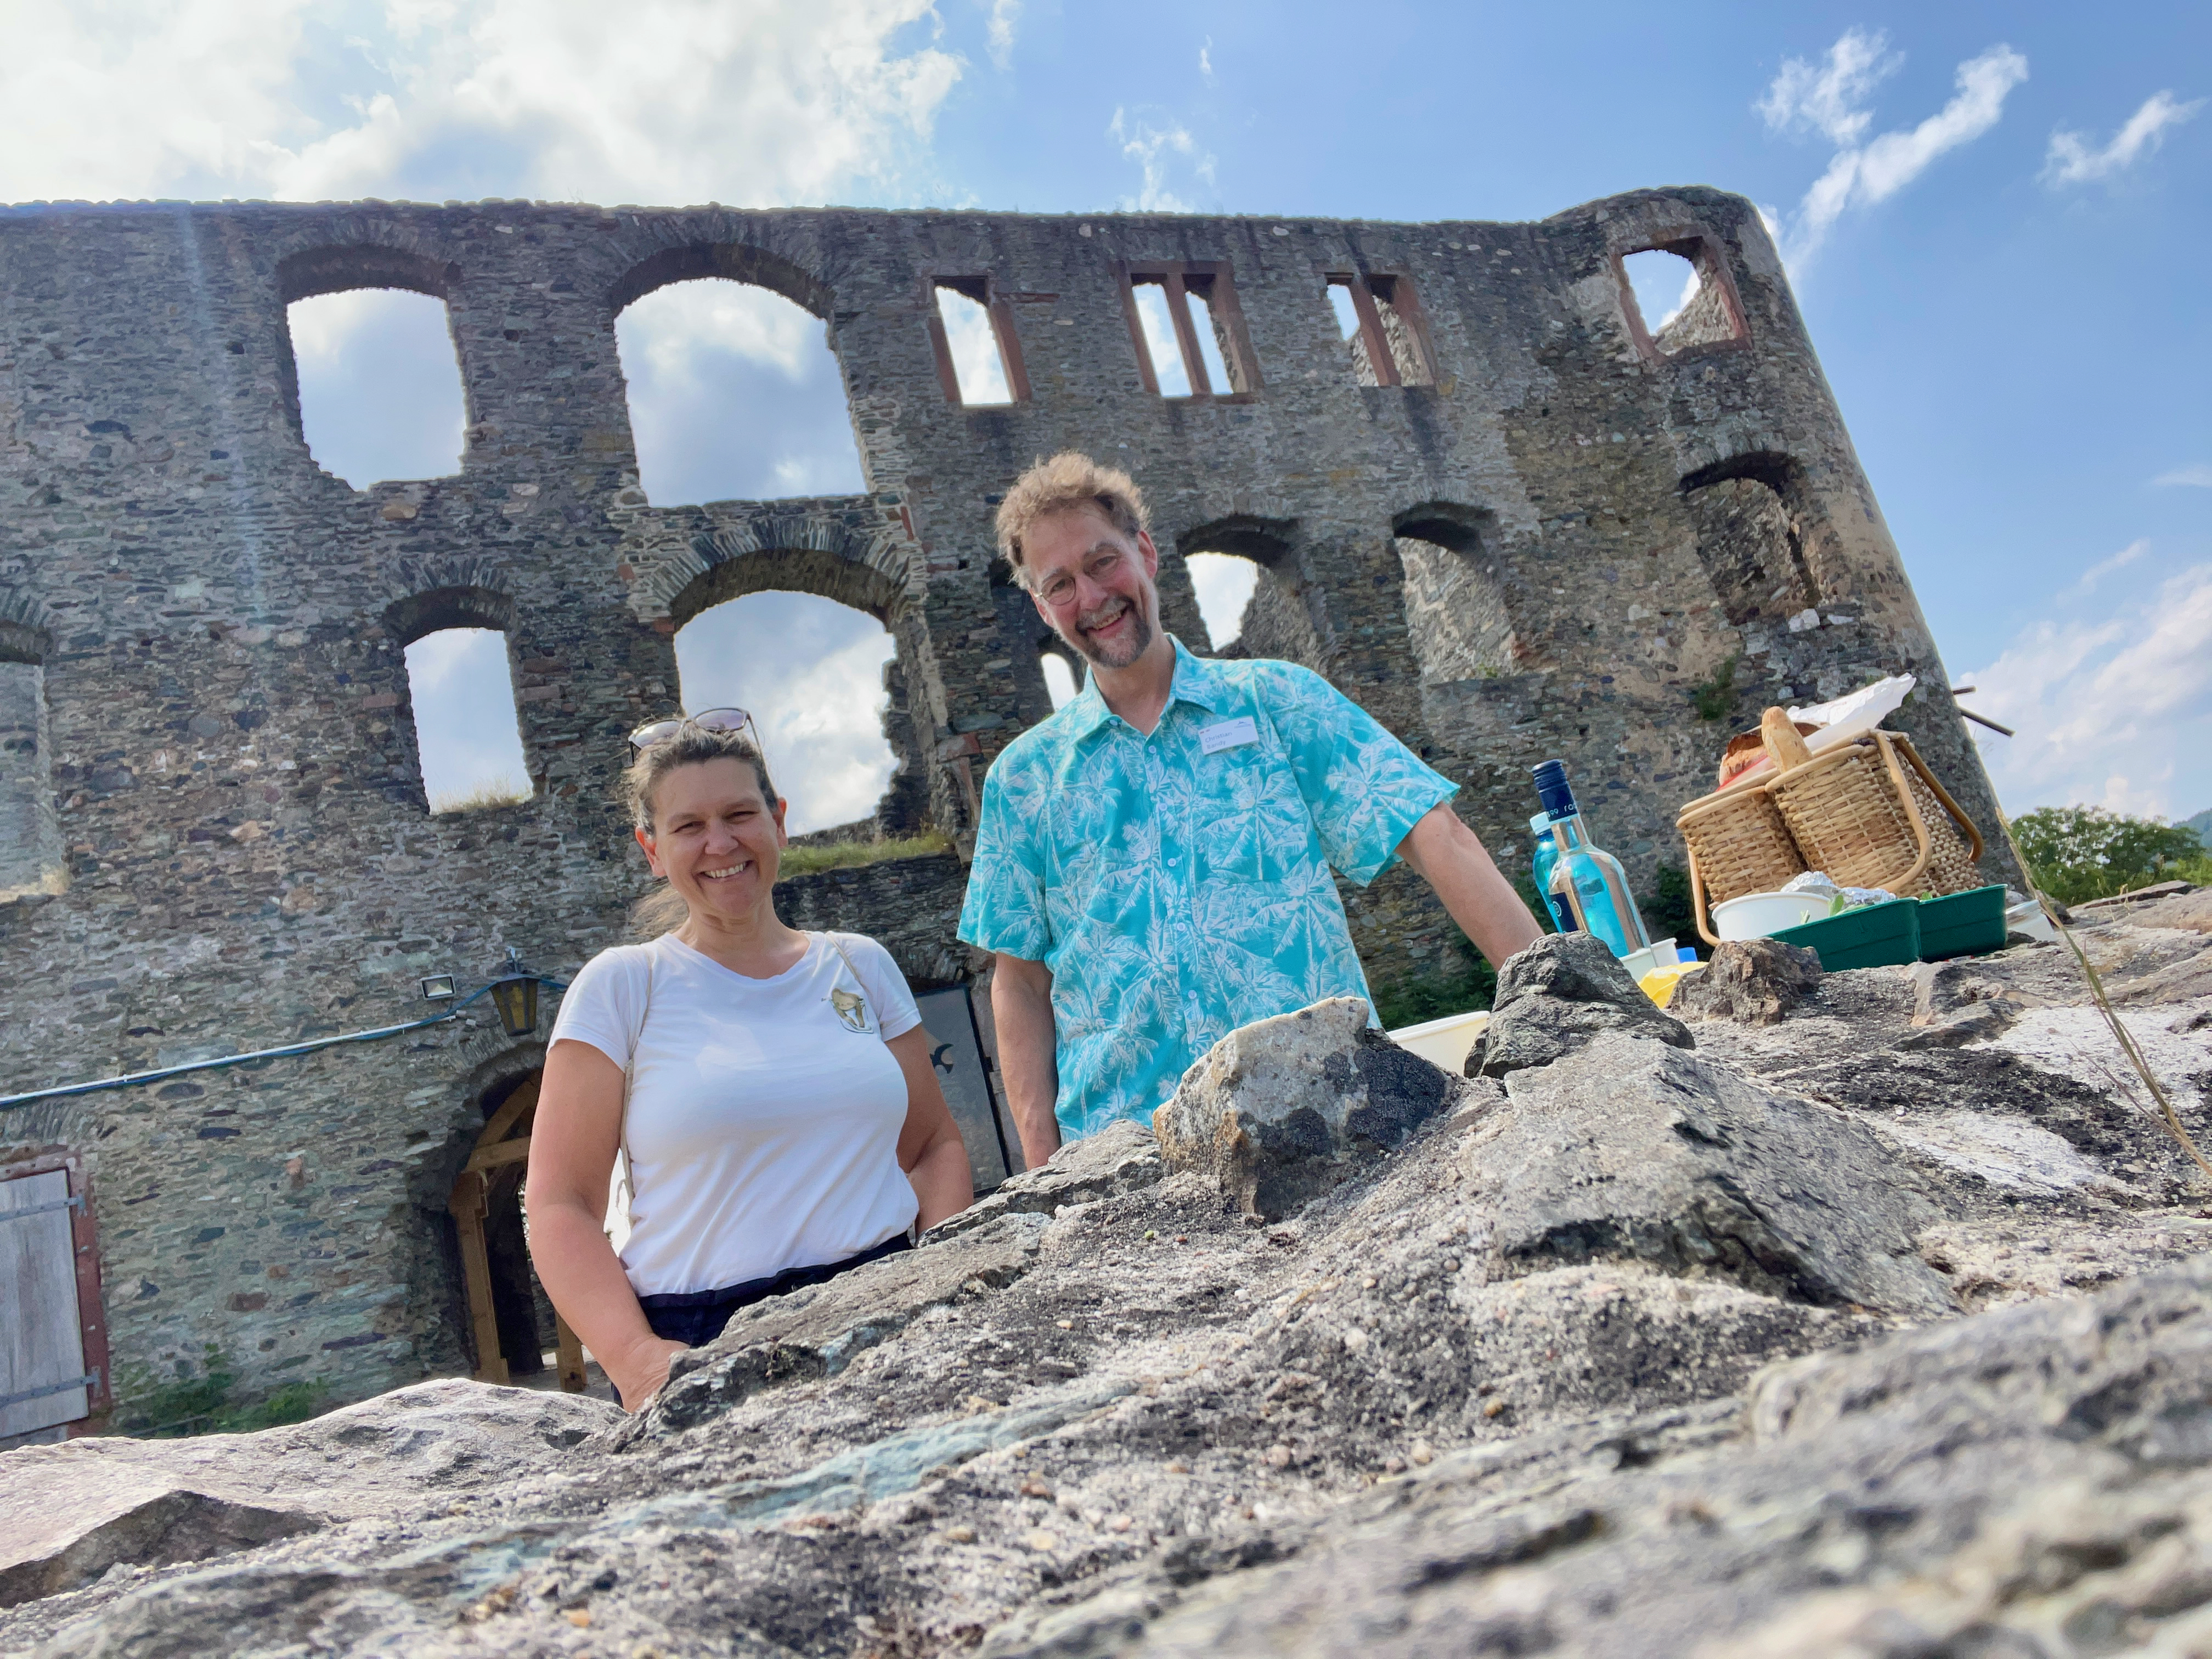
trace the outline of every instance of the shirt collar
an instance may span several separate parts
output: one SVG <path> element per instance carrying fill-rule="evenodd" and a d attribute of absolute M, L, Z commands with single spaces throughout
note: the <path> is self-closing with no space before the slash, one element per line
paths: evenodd
<path fill-rule="evenodd" d="M 1176 659 L 1169 702 L 1187 702 L 1212 713 L 1220 712 L 1225 695 L 1216 665 L 1189 653 L 1178 638 L 1169 635 Z M 1095 678 L 1086 673 L 1083 689 L 1063 711 L 1071 726 L 1070 739 L 1081 743 L 1115 716 L 1098 690 Z"/>

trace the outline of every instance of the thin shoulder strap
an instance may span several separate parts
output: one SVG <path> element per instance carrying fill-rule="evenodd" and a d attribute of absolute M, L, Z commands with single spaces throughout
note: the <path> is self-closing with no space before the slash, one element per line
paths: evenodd
<path fill-rule="evenodd" d="M 646 994 L 635 1024 L 629 1035 L 629 1048 L 623 1068 L 623 1091 L 618 1130 L 618 1146 L 623 1168 L 615 1193 L 626 1224 L 635 1196 L 634 1166 L 627 1140 L 628 1121 L 636 1057 L 650 1015 L 657 953 L 654 941 L 648 941 L 644 948 L 647 973 Z"/>

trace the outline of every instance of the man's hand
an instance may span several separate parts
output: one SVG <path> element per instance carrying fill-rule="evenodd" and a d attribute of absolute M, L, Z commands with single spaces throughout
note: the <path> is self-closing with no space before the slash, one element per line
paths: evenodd
<path fill-rule="evenodd" d="M 998 952 L 992 980 L 991 996 L 1000 1072 L 1022 1146 L 1026 1166 L 1033 1169 L 1046 1162 L 1061 1144 L 1055 1112 L 1057 1089 L 1055 1029 L 1051 999 L 1052 975 L 1044 963 Z"/>
<path fill-rule="evenodd" d="M 1540 929 L 1521 896 L 1500 872 L 1479 839 L 1447 804 L 1438 804 L 1415 824 L 1397 849 L 1397 854 L 1430 884 L 1450 915 L 1494 968 L 1540 937 Z"/>

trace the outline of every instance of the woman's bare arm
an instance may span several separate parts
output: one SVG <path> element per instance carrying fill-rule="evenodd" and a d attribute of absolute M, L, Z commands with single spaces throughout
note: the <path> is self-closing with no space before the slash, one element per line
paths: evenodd
<path fill-rule="evenodd" d="M 907 1115 L 897 1147 L 898 1161 L 915 1190 L 920 1203 L 919 1228 L 925 1230 L 969 1206 L 974 1199 L 970 1167 L 963 1142 L 945 1102 L 931 1060 L 932 1042 L 925 1028 L 918 1026 L 886 1043 L 905 1077 L 908 1097 Z"/>
<path fill-rule="evenodd" d="M 595 1047 L 574 1039 L 554 1043 L 545 1065 L 532 1132 L 526 1198 L 533 1263 L 550 1301 L 616 1384 L 626 1409 L 637 1412 L 665 1380 L 669 1360 L 686 1346 L 654 1336 L 604 1228 L 611 1173 L 620 1139 L 624 1082 L 620 1066 Z"/>

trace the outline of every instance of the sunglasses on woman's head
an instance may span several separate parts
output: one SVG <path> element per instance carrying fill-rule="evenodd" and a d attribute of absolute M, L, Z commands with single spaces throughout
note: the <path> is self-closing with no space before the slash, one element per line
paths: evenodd
<path fill-rule="evenodd" d="M 695 715 L 663 718 L 639 726 L 628 737 L 630 757 L 634 760 L 647 749 L 674 737 L 687 726 L 704 731 L 718 732 L 737 732 L 753 726 L 752 716 L 741 708 L 727 707 L 707 709 Z M 753 727 L 755 749 L 759 747 L 757 727 Z"/>

